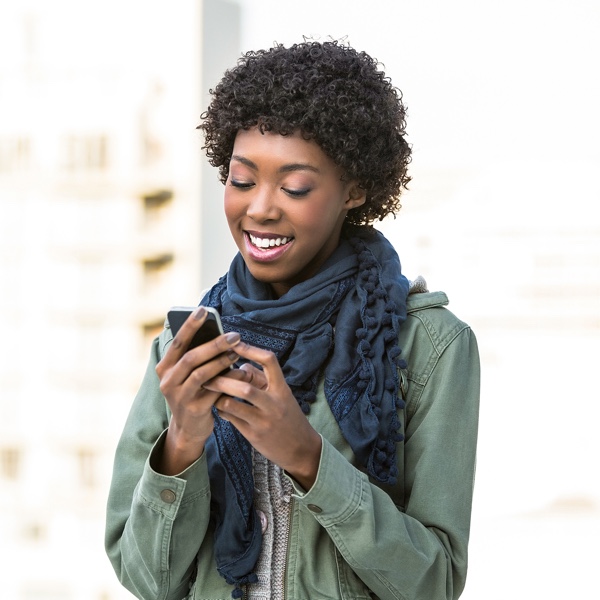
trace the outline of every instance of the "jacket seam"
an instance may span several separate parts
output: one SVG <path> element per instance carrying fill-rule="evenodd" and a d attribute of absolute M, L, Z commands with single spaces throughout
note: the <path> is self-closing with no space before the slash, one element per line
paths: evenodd
<path fill-rule="evenodd" d="M 330 535 L 341 553 L 343 548 L 342 559 L 347 563 L 350 568 L 359 570 L 364 568 L 355 558 L 348 547 L 344 542 L 343 536 L 338 536 L 333 526 Z M 369 489 L 369 483 L 360 479 L 361 488 L 360 486 L 359 502 L 355 504 L 354 510 L 343 520 L 338 520 L 335 524 L 341 524 L 348 518 L 355 513 L 359 506 L 367 502 L 366 496 Z M 376 576 L 392 595 L 395 598 L 399 600 L 407 600 L 402 596 L 397 591 L 381 573 L 379 570 L 375 569 L 373 571 Z M 352 561 L 348 560 L 349 557 Z"/>
<path fill-rule="evenodd" d="M 357 472 L 354 477 L 358 484 L 358 487 L 356 484 L 352 485 L 351 495 L 348 500 L 347 506 L 341 512 L 336 515 L 328 516 L 324 516 L 314 515 L 316 519 L 325 529 L 329 529 L 345 522 L 353 516 L 359 508 L 363 499 L 365 486 L 365 482 L 362 477 L 360 472 Z"/>
<path fill-rule="evenodd" d="M 394 598 L 401 600 L 406 600 L 406 597 L 399 593 L 397 589 L 393 587 L 387 579 L 383 576 L 379 570 L 374 570 L 375 575 L 379 580 L 387 589 L 391 593 Z"/>
<path fill-rule="evenodd" d="M 407 402 L 407 410 L 410 403 L 411 406 L 410 415 L 414 415 L 418 410 L 422 397 L 423 393 L 437 366 L 441 357 L 461 334 L 466 331 L 470 331 L 469 325 L 461 322 L 444 337 L 445 343 L 439 348 L 437 348 L 426 324 L 420 317 L 416 317 L 420 320 L 431 341 L 433 351 L 423 371 L 423 377 L 419 379 L 416 375 L 409 367 L 408 372 L 408 379 L 419 386 L 419 391 L 413 397 L 411 402 Z"/>

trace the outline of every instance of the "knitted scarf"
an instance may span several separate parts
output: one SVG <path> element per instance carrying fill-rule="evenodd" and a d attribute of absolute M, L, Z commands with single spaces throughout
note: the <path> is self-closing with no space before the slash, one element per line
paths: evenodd
<path fill-rule="evenodd" d="M 393 247 L 382 234 L 369 227 L 355 227 L 343 237 L 337 249 L 314 277 L 296 285 L 280 298 L 274 298 L 270 286 L 254 279 L 238 253 L 228 271 L 202 299 L 202 304 L 216 308 L 221 313 L 224 331 L 238 331 L 244 342 L 273 351 L 279 360 L 284 376 L 303 412 L 308 413 L 315 399 L 318 382 L 324 376 L 325 396 L 344 437 L 370 476 L 380 483 L 394 485 L 397 479 L 396 444 L 403 439 L 397 410 L 405 405 L 399 395 L 398 369 L 407 367 L 397 343 L 400 324 L 405 320 L 409 282 L 401 273 L 400 261 Z M 219 573 L 235 587 L 232 597 L 242 597 L 241 585 L 257 581 L 253 571 L 261 549 L 261 527 L 253 506 L 253 486 L 251 447 L 237 429 L 214 412 L 215 428 L 206 445 L 212 496 L 212 509 L 215 522 L 215 556 Z"/>

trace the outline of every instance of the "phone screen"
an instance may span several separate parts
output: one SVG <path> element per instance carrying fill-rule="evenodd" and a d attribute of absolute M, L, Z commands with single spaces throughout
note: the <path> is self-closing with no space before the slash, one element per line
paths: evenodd
<path fill-rule="evenodd" d="M 215 338 L 223 333 L 219 315 L 217 311 L 209 307 L 205 307 L 207 311 L 206 320 L 191 340 L 188 350 L 205 343 Z M 175 307 L 170 309 L 167 316 L 173 337 L 175 336 L 185 321 L 195 309 L 195 307 Z"/>

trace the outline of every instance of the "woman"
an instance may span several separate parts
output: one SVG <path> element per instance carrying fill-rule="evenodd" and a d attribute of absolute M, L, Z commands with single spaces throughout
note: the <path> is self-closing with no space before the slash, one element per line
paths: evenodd
<path fill-rule="evenodd" d="M 335 42 L 307 43 L 246 54 L 217 86 L 201 125 L 210 162 L 218 168 L 225 187 L 224 208 L 231 232 L 239 250 L 227 274 L 206 293 L 197 309 L 173 339 L 168 326 L 154 342 L 149 366 L 118 445 L 107 515 L 106 549 L 122 583 L 140 599 L 224 598 L 353 599 L 392 598 L 434 600 L 459 597 L 465 582 L 478 415 L 479 363 L 476 342 L 470 328 L 445 309 L 446 296 L 408 285 L 393 247 L 369 224 L 399 210 L 400 190 L 407 185 L 410 149 L 405 139 L 405 111 L 401 97 L 370 56 Z M 216 307 L 222 316 L 225 334 L 190 351 L 185 349 L 207 315 L 203 306 Z"/>

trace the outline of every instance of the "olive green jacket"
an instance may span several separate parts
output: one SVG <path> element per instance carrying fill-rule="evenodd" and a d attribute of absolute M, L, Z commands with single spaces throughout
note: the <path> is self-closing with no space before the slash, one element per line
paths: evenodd
<path fill-rule="evenodd" d="M 410 294 L 407 320 L 401 327 L 399 344 L 409 365 L 401 374 L 407 405 L 400 417 L 405 426 L 405 442 L 398 445 L 399 478 L 397 486 L 377 486 L 357 464 L 320 390 L 307 418 L 324 439 L 317 481 L 308 492 L 294 485 L 285 576 L 285 598 L 290 600 L 365 599 L 437 600 L 458 598 L 465 584 L 477 432 L 479 396 L 479 360 L 476 339 L 468 326 L 443 307 L 448 301 L 443 292 Z M 152 469 L 152 452 L 162 441 L 170 418 L 160 389 L 154 368 L 171 339 L 168 328 L 154 342 L 148 370 L 133 405 L 117 449 L 107 511 L 106 549 L 120 581 L 141 600 L 180 600 L 188 596 L 195 599 L 230 600 L 232 589 L 218 574 L 212 552 L 213 534 L 210 513 L 210 488 L 205 454 L 178 476 L 163 476 Z"/>

